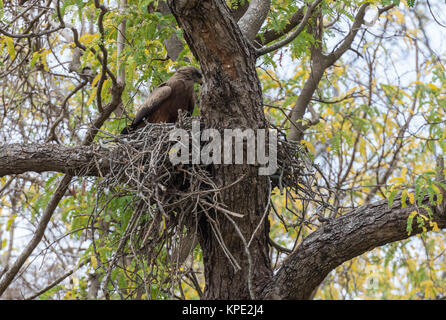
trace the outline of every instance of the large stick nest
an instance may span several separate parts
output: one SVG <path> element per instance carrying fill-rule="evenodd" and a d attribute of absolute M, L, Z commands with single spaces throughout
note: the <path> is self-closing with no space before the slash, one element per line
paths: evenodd
<path fill-rule="evenodd" d="M 125 136 L 109 136 L 103 140 L 103 144 L 113 150 L 110 172 L 99 180 L 97 206 L 90 226 L 105 220 L 114 199 L 126 199 L 124 208 L 120 209 L 122 213 L 130 212 L 131 217 L 127 220 L 119 239 L 114 239 L 117 249 L 110 258 L 99 262 L 107 273 L 106 284 L 110 282 L 116 287 L 112 277 L 112 269 L 121 268 L 130 272 L 130 261 L 135 261 L 141 268 L 150 271 L 131 279 L 139 278 L 131 294 L 143 290 L 150 298 L 154 284 L 162 291 L 173 295 L 177 284 L 185 279 L 197 286 L 198 281 L 192 263 L 187 267 L 187 258 L 193 250 L 197 242 L 197 215 L 201 212 L 209 210 L 222 211 L 226 214 L 235 215 L 221 202 L 220 191 L 231 186 L 216 185 L 210 165 L 187 164 L 173 165 L 169 158 L 169 151 L 176 142 L 168 140 L 170 131 L 176 127 L 191 131 L 193 118 L 181 116 L 177 124 L 149 124 L 144 128 Z M 321 201 L 312 188 L 314 181 L 314 168 L 310 159 L 301 145 L 286 141 L 284 135 L 279 135 L 277 150 L 278 170 L 270 179 L 272 188 L 277 187 L 281 191 L 286 190 L 295 197 Z M 93 229 L 93 246 L 96 253 L 100 250 L 101 243 Z M 223 242 L 219 241 L 224 250 L 231 262 L 231 255 Z M 220 240 L 219 230 L 214 229 L 214 235 Z"/>

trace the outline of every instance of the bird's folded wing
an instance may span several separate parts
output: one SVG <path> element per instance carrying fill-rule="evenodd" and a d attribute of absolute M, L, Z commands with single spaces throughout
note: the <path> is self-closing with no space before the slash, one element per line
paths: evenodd
<path fill-rule="evenodd" d="M 158 110 L 158 109 L 166 99 L 168 99 L 172 92 L 172 88 L 164 83 L 153 90 L 145 101 L 141 109 L 138 111 L 132 124 L 133 127 L 138 125 L 147 118 L 153 113 Z"/>

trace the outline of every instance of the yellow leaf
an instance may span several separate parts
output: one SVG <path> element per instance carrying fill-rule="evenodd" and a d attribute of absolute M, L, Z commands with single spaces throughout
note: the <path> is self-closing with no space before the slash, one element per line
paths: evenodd
<path fill-rule="evenodd" d="M 96 96 L 96 90 L 94 90 L 91 94 L 86 104 L 88 106 L 90 105 L 95 98 Z"/>
<path fill-rule="evenodd" d="M 304 144 L 309 150 L 312 154 L 315 154 L 315 149 L 313 145 L 308 141 L 304 140 L 301 140 L 301 144 Z"/>
<path fill-rule="evenodd" d="M 432 189 L 436 192 L 434 193 L 441 194 L 441 192 L 439 188 L 435 185 L 432 185 Z"/>
<path fill-rule="evenodd" d="M 409 259 L 407 260 L 406 261 L 407 265 L 410 272 L 412 272 L 416 271 L 416 264 L 414 260 L 410 259 Z"/>
<path fill-rule="evenodd" d="M 433 281 L 429 280 L 425 280 L 420 283 L 420 286 L 425 288 L 425 298 L 430 299 L 434 298 L 435 296 L 434 292 L 433 291 L 433 285 L 434 285 Z"/>
<path fill-rule="evenodd" d="M 430 226 L 432 227 L 432 231 L 435 232 L 439 232 L 439 228 L 437 223 L 435 222 L 430 221 Z"/>
<path fill-rule="evenodd" d="M 407 167 L 404 167 L 401 172 L 401 176 L 402 178 L 406 178 L 407 172 Z"/>
<path fill-rule="evenodd" d="M 434 299 L 436 296 L 434 292 L 432 287 L 430 286 L 431 287 L 427 287 L 425 288 L 424 297 L 426 299 Z"/>
<path fill-rule="evenodd" d="M 331 108 L 327 108 L 323 113 L 321 116 L 322 117 L 326 117 L 330 115 L 333 115 L 334 113 L 334 112 Z"/>
<path fill-rule="evenodd" d="M 342 76 L 340 75 L 344 74 L 344 68 L 339 66 L 335 66 L 334 68 L 334 72 L 336 76 Z"/>
<path fill-rule="evenodd" d="M 6 44 L 8 53 L 11 59 L 11 60 L 15 58 L 16 54 L 15 48 L 14 46 L 14 42 L 12 38 L 8 37 L 4 37 L 4 40 Z"/>
<path fill-rule="evenodd" d="M 389 184 L 390 183 L 396 182 L 401 183 L 405 182 L 405 179 L 401 177 L 397 177 L 395 178 L 391 178 L 393 179 L 389 180 Z"/>
<path fill-rule="evenodd" d="M 6 231 L 9 231 L 12 225 L 15 220 L 15 219 L 17 216 L 17 214 L 12 214 L 14 215 L 11 215 L 7 222 L 6 229 Z"/>
<path fill-rule="evenodd" d="M 426 84 L 422 82 L 417 80 L 417 81 L 412 82 L 411 84 L 421 85 L 425 85 Z"/>
<path fill-rule="evenodd" d="M 165 231 L 167 227 L 166 225 L 166 221 L 163 215 L 162 218 L 163 231 Z"/>
<path fill-rule="evenodd" d="M 97 82 L 98 82 L 102 74 L 100 73 L 99 72 L 93 80 L 91 84 L 91 87 L 95 87 Z"/>
<path fill-rule="evenodd" d="M 44 70 L 49 71 L 49 68 L 47 62 L 47 57 L 50 52 L 51 54 L 51 50 L 44 50 L 40 55 L 40 59 L 44 67 Z"/>
<path fill-rule="evenodd" d="M 358 89 L 358 87 L 356 86 L 352 88 L 345 93 L 345 96 L 349 96 L 350 95 Z"/>
<path fill-rule="evenodd" d="M 406 202 L 404 197 L 407 197 L 408 192 L 407 190 L 403 190 L 402 193 L 402 199 L 404 199 L 404 201 L 402 200 L 401 204 L 404 209 L 406 206 Z"/>
<path fill-rule="evenodd" d="M 433 90 L 438 90 L 439 88 L 435 85 L 430 83 L 426 85 L 428 86 L 428 87 Z"/>
<path fill-rule="evenodd" d="M 398 10 L 394 10 L 393 13 L 396 17 L 396 22 L 399 24 L 404 24 L 405 19 L 403 14 L 402 12 Z"/>
<path fill-rule="evenodd" d="M 409 192 L 408 195 L 410 203 L 413 204 L 415 203 L 415 199 L 414 194 Z"/>
<path fill-rule="evenodd" d="M 86 46 L 88 46 L 91 42 L 100 37 L 99 34 L 86 34 L 79 38 L 79 41 Z"/>
<path fill-rule="evenodd" d="M 67 291 L 64 297 L 64 299 L 71 299 L 72 293 L 72 291 L 70 290 L 68 291 Z"/>
<path fill-rule="evenodd" d="M 92 255 L 90 258 L 92 267 L 95 269 L 98 267 L 98 263 L 97 259 L 95 255 Z"/>

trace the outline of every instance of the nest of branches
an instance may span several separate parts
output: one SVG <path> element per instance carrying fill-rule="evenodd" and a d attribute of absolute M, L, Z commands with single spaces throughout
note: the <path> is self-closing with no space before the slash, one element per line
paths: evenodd
<path fill-rule="evenodd" d="M 129 276 L 134 283 L 132 292 L 145 292 L 150 297 L 155 285 L 164 292 L 172 296 L 181 281 L 188 281 L 200 294 L 196 270 L 197 266 L 193 264 L 193 259 L 188 259 L 197 244 L 198 215 L 205 209 L 214 210 L 223 210 L 227 214 L 234 214 L 220 200 L 220 191 L 231 186 L 218 186 L 212 174 L 212 166 L 200 164 L 172 164 L 169 158 L 169 153 L 176 142 L 169 139 L 171 129 L 180 128 L 190 132 L 194 118 L 182 116 L 176 124 L 149 124 L 144 128 L 125 136 L 110 136 L 103 140 L 103 144 L 113 151 L 109 173 L 100 179 L 98 186 L 97 206 L 91 224 L 93 232 L 93 247 L 99 259 L 101 237 L 94 233 L 98 222 L 105 221 L 114 202 L 122 200 L 123 207 L 119 207 L 120 214 L 129 217 L 120 224 L 121 232 L 119 237 L 113 240 L 116 247 L 113 256 L 99 261 L 107 275 L 105 283 L 112 283 L 116 289 L 111 272 L 118 267 L 134 274 Z M 278 169 L 274 175 L 270 176 L 272 189 L 276 187 L 292 195 L 315 200 L 320 199 L 313 190 L 314 176 L 315 171 L 312 162 L 301 145 L 286 141 L 284 135 L 279 134 L 277 149 Z M 215 237 L 219 238 L 219 231 L 214 229 Z M 227 248 L 222 249 L 227 253 Z"/>

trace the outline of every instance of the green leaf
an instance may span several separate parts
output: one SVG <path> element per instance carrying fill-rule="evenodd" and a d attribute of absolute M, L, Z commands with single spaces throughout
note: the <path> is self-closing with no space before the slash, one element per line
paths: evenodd
<path fill-rule="evenodd" d="M 393 190 L 388 197 L 388 206 L 391 207 L 393 206 L 394 200 L 395 197 L 398 191 L 399 190 Z"/>
<path fill-rule="evenodd" d="M 406 232 L 407 230 L 408 235 L 410 235 L 413 229 L 412 227 L 413 223 L 413 220 L 414 216 L 410 215 L 407 221 Z"/>
<path fill-rule="evenodd" d="M 34 52 L 33 55 L 33 56 L 30 63 L 30 68 L 33 69 L 35 64 L 39 58 L 40 56 L 38 52 Z"/>
<path fill-rule="evenodd" d="M 403 209 L 404 208 L 406 207 L 407 191 L 405 191 L 407 190 L 403 191 L 401 199 L 401 203 Z"/>
<path fill-rule="evenodd" d="M 6 229 L 6 231 L 10 231 L 10 229 L 12 225 L 12 224 L 15 220 L 15 219 L 17 216 L 17 214 L 12 214 L 14 215 L 11 215 L 7 222 Z"/>

